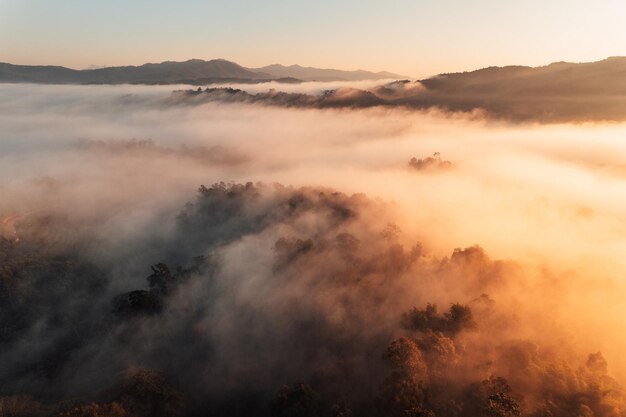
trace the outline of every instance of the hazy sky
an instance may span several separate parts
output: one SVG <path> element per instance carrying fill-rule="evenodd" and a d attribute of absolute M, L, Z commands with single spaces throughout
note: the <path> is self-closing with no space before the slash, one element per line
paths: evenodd
<path fill-rule="evenodd" d="M 225 58 L 247 66 L 260 66 L 277 63 L 348 69 L 388 70 L 411 76 L 424 76 L 439 72 L 465 70 L 492 65 L 519 64 L 540 65 L 556 61 L 593 61 L 616 55 L 626 55 L 626 2 L 622 0 L 392 0 L 322 0 L 312 1 L 288 0 L 244 1 L 240 0 L 184 1 L 138 0 L 0 0 L 0 61 L 22 64 L 54 64 L 75 67 L 133 64 L 171 60 Z"/>

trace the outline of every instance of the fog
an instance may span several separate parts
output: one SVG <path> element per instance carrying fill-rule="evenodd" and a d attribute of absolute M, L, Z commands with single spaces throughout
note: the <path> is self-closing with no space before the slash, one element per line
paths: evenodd
<path fill-rule="evenodd" d="M 452 378 L 460 385 L 504 375 L 529 412 L 547 402 L 540 391 L 583 390 L 600 382 L 583 382 L 592 376 L 577 374 L 578 388 L 556 388 L 560 375 L 607 359 L 609 372 L 620 384 L 626 377 L 625 347 L 626 243 L 626 125 L 618 123 L 537 124 L 496 121 L 476 112 L 467 114 L 380 107 L 361 109 L 306 109 L 217 102 L 173 105 L 171 91 L 187 86 L 54 86 L 0 85 L 0 233 L 16 249 L 37 242 L 51 242 L 55 253 L 70 250 L 112 275 L 93 302 L 93 311 L 104 311 L 118 294 L 145 287 L 150 265 L 163 261 L 193 278 L 162 302 L 168 306 L 162 320 L 151 319 L 94 340 L 76 350 L 55 377 L 65 380 L 52 389 L 13 362 L 33 363 L 60 330 L 42 324 L 50 306 L 42 305 L 42 317 L 16 342 L 6 342 L 0 355 L 0 368 L 16 378 L 2 383 L 5 394 L 27 393 L 44 402 L 75 395 L 88 396 L 108 385 L 115 374 L 130 365 L 149 366 L 170 375 L 192 402 L 208 397 L 216 414 L 223 413 L 230 401 L 223 396 L 252 391 L 250 378 L 268 384 L 318 381 L 320 395 L 343 390 L 349 402 L 370 395 L 333 376 L 350 367 L 352 380 L 369 380 L 384 374 L 384 364 L 368 363 L 383 354 L 386 344 L 406 331 L 423 331 L 422 324 L 401 325 L 402 314 L 434 302 L 444 314 L 452 302 L 472 306 L 478 331 L 428 328 L 455 342 L 460 364 L 439 374 L 427 348 L 418 344 L 428 365 L 433 407 L 440 407 L 455 390 L 442 394 L 435 386 Z M 554 406 L 554 415 L 622 415 L 626 406 L 611 379 L 612 394 L 571 412 Z M 283 91 L 311 94 L 338 87 L 337 82 L 280 86 Z M 375 277 L 337 287 L 331 276 Z M 352 352 L 352 363 L 334 361 L 335 349 Z M 180 358 L 170 351 L 172 340 L 185 340 Z M 193 256 L 219 260 L 219 268 L 211 260 L 194 270 Z M 258 409 L 257 402 L 251 400 L 232 415 Z M 327 333 L 342 336 L 327 346 L 320 342 Z M 183 326 L 193 327 L 192 340 L 180 337 Z M 79 311 L 66 300 L 60 315 Z M 217 182 L 254 185 L 210 187 Z M 92 393 L 83 386 L 87 380 L 96 387 Z M 349 348 L 354 340 L 367 348 Z M 272 86 L 254 85 L 261 92 Z"/>
<path fill-rule="evenodd" d="M 299 86 L 280 86 L 267 90 L 263 84 L 252 87 L 243 85 L 227 88 L 213 86 L 204 90 L 179 91 L 168 100 L 172 103 L 191 105 L 204 102 L 245 103 L 291 108 L 347 109 L 362 109 L 378 107 L 423 110 L 436 109 L 450 113 L 463 113 L 467 116 L 483 116 L 491 119 L 519 123 L 545 123 L 624 122 L 626 118 L 625 86 L 623 78 L 626 62 L 623 57 L 612 57 L 601 61 L 579 64 L 562 62 L 534 68 L 520 66 L 490 67 L 462 73 L 440 74 L 420 81 L 402 80 L 392 80 L 374 85 L 366 83 L 334 84 L 321 91 L 313 89 L 314 82 Z"/>
<path fill-rule="evenodd" d="M 289 110 L 246 106 L 209 104 L 191 108 L 169 108 L 160 101 L 170 93 L 169 87 L 138 87 L 2 86 L 1 140 L 2 164 L 0 168 L 4 186 L 25 191 L 24 184 L 45 178 L 71 181 L 104 192 L 102 205 L 111 199 L 127 201 L 129 210 L 136 204 L 160 204 L 160 198 L 177 202 L 201 185 L 218 181 L 286 183 L 291 185 L 326 186 L 350 193 L 361 192 L 396 203 L 414 232 L 425 228 L 441 249 L 478 242 L 501 257 L 526 254 L 571 257 L 570 262 L 589 254 L 619 263 L 625 197 L 620 197 L 626 173 L 626 146 L 620 140 L 625 131 L 622 124 L 550 125 L 512 125 L 438 114 L 374 109 L 366 111 Z M 435 151 L 453 163 L 453 169 L 443 172 L 415 172 L 407 165 L 410 157 L 428 157 Z M 5 211 L 22 202 L 7 197 L 2 203 Z M 192 158 L 189 154 L 195 147 L 204 151 Z M 77 187 L 67 187 L 68 198 L 77 192 Z M 563 233 L 574 234 L 572 239 L 562 240 Z M 570 250 L 554 250 L 567 244 Z"/>

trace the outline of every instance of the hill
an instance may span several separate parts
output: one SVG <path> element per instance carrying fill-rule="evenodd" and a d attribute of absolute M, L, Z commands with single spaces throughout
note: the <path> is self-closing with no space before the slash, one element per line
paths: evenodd
<path fill-rule="evenodd" d="M 306 68 L 298 66 L 283 67 L 279 64 L 257 69 L 245 68 L 233 62 L 221 59 L 207 61 L 195 59 L 182 62 L 167 61 L 160 63 L 149 63 L 138 66 L 125 66 L 78 70 L 57 66 L 35 66 L 0 63 L 0 82 L 11 83 L 87 84 L 120 84 L 124 83 L 141 84 L 173 84 L 182 83 L 199 85 L 203 84 L 233 82 L 252 83 L 274 80 L 284 82 L 299 82 L 303 80 L 335 81 L 340 80 L 357 80 L 395 78 L 394 74 L 382 72 L 378 73 L 363 71 L 346 71 L 327 69 Z"/>
<path fill-rule="evenodd" d="M 559 95 L 568 96 L 582 94 L 606 94 L 610 95 L 626 93 L 626 57 L 611 57 L 601 61 L 585 63 L 577 63 L 557 62 L 545 66 L 535 67 L 517 66 L 491 67 L 469 72 L 443 74 L 420 81 L 428 90 L 432 91 L 459 94 L 464 93 L 498 95 L 510 94 L 523 95 Z"/>
<path fill-rule="evenodd" d="M 277 64 L 267 66 L 250 70 L 270 74 L 277 77 L 291 77 L 307 81 L 353 81 L 408 78 L 404 76 L 387 72 L 373 72 L 361 70 L 350 71 L 331 69 L 322 69 L 310 67 L 304 67 L 297 65 L 286 66 Z"/>
<path fill-rule="evenodd" d="M 326 91 L 322 94 L 308 94 L 274 91 L 255 93 L 232 89 L 207 88 L 201 95 L 195 92 L 175 96 L 173 102 L 180 100 L 240 102 L 287 107 L 318 108 L 349 108 L 358 109 L 381 106 L 386 107 L 398 107 L 422 110 L 427 109 L 437 109 L 441 111 L 471 113 L 494 119 L 547 123 L 601 121 L 626 121 L 626 57 L 613 57 L 601 61 L 589 63 L 571 63 L 559 62 L 540 67 L 509 66 L 505 67 L 491 67 L 469 72 L 444 74 L 418 81 L 400 80 L 363 90 L 345 87 Z"/>
<path fill-rule="evenodd" d="M 271 75 L 248 70 L 235 63 L 221 59 L 206 61 L 194 59 L 183 62 L 168 61 L 160 63 L 149 63 L 139 66 L 132 66 L 110 67 L 95 69 L 76 70 L 58 66 L 31 66 L 0 63 L 0 82 L 21 82 L 44 83 L 77 84 L 118 84 L 122 83 L 153 84 L 189 83 L 196 84 L 217 81 L 256 81 L 273 79 Z"/>

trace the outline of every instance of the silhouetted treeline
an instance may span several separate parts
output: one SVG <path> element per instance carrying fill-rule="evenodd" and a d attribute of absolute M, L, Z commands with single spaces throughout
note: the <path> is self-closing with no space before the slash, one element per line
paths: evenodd
<path fill-rule="evenodd" d="M 335 108 L 358 109 L 377 107 L 426 110 L 437 110 L 448 113 L 468 113 L 478 117 L 518 122 L 556 123 L 598 121 L 622 121 L 626 119 L 626 76 L 626 57 L 613 57 L 602 61 L 587 63 L 569 63 L 561 62 L 535 68 L 519 66 L 491 67 L 469 72 L 444 74 L 418 81 L 402 80 L 365 90 L 349 88 L 341 88 L 325 91 L 321 94 L 290 93 L 273 90 L 257 93 L 253 93 L 231 88 L 208 88 L 203 91 L 174 92 L 167 102 L 190 104 L 208 102 L 244 103 L 296 108 Z"/>

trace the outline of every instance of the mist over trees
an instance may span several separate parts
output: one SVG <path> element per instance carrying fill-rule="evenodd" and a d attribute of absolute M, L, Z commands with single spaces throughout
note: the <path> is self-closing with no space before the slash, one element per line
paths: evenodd
<path fill-rule="evenodd" d="M 587 63 L 570 63 L 560 62 L 541 67 L 508 66 L 504 67 L 491 67 L 469 72 L 442 74 L 419 81 L 401 80 L 366 89 L 360 89 L 343 87 L 324 91 L 320 94 L 308 94 L 297 92 L 285 92 L 278 89 L 255 93 L 233 88 L 208 88 L 202 91 L 175 91 L 167 101 L 170 104 L 196 104 L 210 102 L 258 104 L 291 108 L 344 109 L 361 109 L 374 107 L 440 111 L 446 114 L 465 113 L 473 117 L 514 122 L 552 123 L 602 121 L 626 121 L 626 102 L 623 97 L 626 90 L 626 57 L 613 57 L 602 61 Z"/>
<path fill-rule="evenodd" d="M 523 335 L 524 312 L 516 309 L 504 290 L 511 281 L 521 280 L 518 266 L 508 261 L 493 260 L 478 246 L 455 250 L 448 258 L 431 257 L 419 242 L 404 241 L 401 227 L 389 222 L 379 204 L 362 195 L 348 195 L 328 189 L 284 187 L 277 185 L 219 183 L 209 187 L 201 186 L 195 199 L 183 206 L 170 233 L 156 235 L 146 230 L 136 244 L 115 256 L 96 251 L 90 233 L 67 233 L 82 226 L 68 219 L 43 212 L 24 217 L 14 225 L 20 240 L 0 238 L 0 416 L 93 416 L 307 416 L 426 416 L 555 416 L 626 416 L 623 390 L 611 376 L 602 354 L 592 349 L 586 361 L 553 349 L 546 340 Z M 132 257 L 146 262 L 143 276 L 128 281 L 125 262 Z"/>

